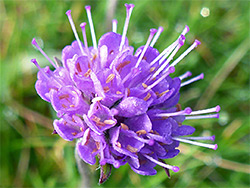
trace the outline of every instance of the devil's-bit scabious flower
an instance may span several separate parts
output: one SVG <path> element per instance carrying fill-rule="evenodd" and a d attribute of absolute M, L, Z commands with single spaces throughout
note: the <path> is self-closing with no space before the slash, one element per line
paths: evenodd
<path fill-rule="evenodd" d="M 164 28 L 151 29 L 146 44 L 140 47 L 134 52 L 134 48 L 130 46 L 126 35 L 131 15 L 134 5 L 126 3 L 126 18 L 122 34 L 117 34 L 117 20 L 112 21 L 112 31 L 105 34 L 100 38 L 97 44 L 91 13 L 91 6 L 85 6 L 91 32 L 93 47 L 88 47 L 85 29 L 86 23 L 80 25 L 83 36 L 83 44 L 79 38 L 69 9 L 66 13 L 76 39 L 72 44 L 65 47 L 62 52 L 62 62 L 57 59 L 53 62 L 38 45 L 34 38 L 31 43 L 47 58 L 55 69 L 51 71 L 49 67 L 41 68 L 35 59 L 31 59 L 39 70 L 35 87 L 40 97 L 51 104 L 56 112 L 59 119 L 54 120 L 54 132 L 58 134 L 64 139 L 70 141 L 78 139 L 76 147 L 78 154 L 83 161 L 92 165 L 96 163 L 97 158 L 102 170 L 103 165 L 113 166 L 117 168 L 128 163 L 133 171 L 142 175 L 154 175 L 158 172 L 153 168 L 157 165 L 162 166 L 166 171 L 170 170 L 177 172 L 180 168 L 165 163 L 164 159 L 172 158 L 179 154 L 178 146 L 180 142 L 187 143 L 217 150 L 217 144 L 210 144 L 198 142 L 197 140 L 214 140 L 214 136 L 204 137 L 186 137 L 194 133 L 195 128 L 182 124 L 184 120 L 210 118 L 218 118 L 218 113 L 209 114 L 220 110 L 219 106 L 203 110 L 193 111 L 188 107 L 182 110 L 178 103 L 180 95 L 180 88 L 203 78 L 203 73 L 185 82 L 181 81 L 192 75 L 188 71 L 181 76 L 172 78 L 170 74 L 174 72 L 177 64 L 189 53 L 201 43 L 197 40 L 183 53 L 170 64 L 172 60 L 185 41 L 185 35 L 190 31 L 187 25 L 178 38 L 168 47 L 160 53 L 153 47 Z M 100 183 L 106 180 L 106 174 L 101 173 Z"/>

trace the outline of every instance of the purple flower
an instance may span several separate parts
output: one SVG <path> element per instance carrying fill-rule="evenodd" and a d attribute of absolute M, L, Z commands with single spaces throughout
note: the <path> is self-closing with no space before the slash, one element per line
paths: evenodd
<path fill-rule="evenodd" d="M 153 47 L 164 28 L 151 29 L 146 44 L 140 47 L 134 52 L 134 48 L 130 46 L 126 36 L 130 18 L 134 5 L 126 3 L 126 18 L 122 34 L 117 34 L 117 20 L 112 21 L 113 30 L 103 35 L 97 43 L 89 5 L 85 7 L 87 12 L 92 37 L 93 47 L 88 47 L 85 29 L 86 23 L 82 23 L 83 43 L 79 40 L 71 14 L 70 10 L 66 12 L 76 39 L 72 44 L 65 47 L 62 51 L 62 66 L 58 60 L 54 63 L 39 46 L 34 38 L 31 43 L 47 58 L 55 69 L 51 71 L 49 67 L 41 68 L 35 58 L 31 60 L 39 69 L 35 88 L 40 97 L 51 104 L 60 119 L 54 121 L 54 131 L 64 139 L 70 141 L 78 138 L 76 147 L 79 155 L 83 161 L 92 165 L 96 163 L 97 158 L 102 170 L 103 165 L 113 166 L 117 168 L 127 163 L 137 173 L 143 175 L 154 175 L 158 172 L 153 168 L 160 164 L 167 172 L 171 170 L 177 172 L 180 168 L 165 163 L 164 159 L 172 158 L 179 154 L 178 146 L 180 142 L 187 143 L 217 150 L 217 144 L 210 144 L 198 142 L 197 140 L 214 140 L 214 136 L 204 137 L 187 137 L 195 132 L 195 128 L 188 125 L 183 125 L 183 121 L 190 119 L 219 118 L 218 113 L 210 114 L 221 110 L 219 106 L 203 110 L 193 111 L 188 107 L 182 110 L 178 103 L 180 95 L 180 88 L 204 77 L 202 74 L 183 82 L 191 73 L 187 72 L 178 77 L 172 78 L 171 73 L 175 72 L 176 65 L 189 53 L 201 43 L 197 40 L 183 53 L 173 61 L 175 55 L 184 44 L 186 35 L 189 31 L 188 25 L 185 27 L 179 37 L 168 47 L 160 53 Z M 107 177 L 101 172 L 100 182 L 105 181 Z"/>

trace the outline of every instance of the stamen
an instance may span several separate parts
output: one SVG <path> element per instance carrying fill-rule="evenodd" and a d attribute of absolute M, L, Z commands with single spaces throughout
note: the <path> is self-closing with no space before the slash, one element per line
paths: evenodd
<path fill-rule="evenodd" d="M 218 113 L 216 114 L 205 115 L 195 116 L 187 116 L 186 115 L 185 120 L 196 119 L 202 119 L 215 118 L 219 118 L 219 114 Z"/>
<path fill-rule="evenodd" d="M 90 73 L 92 72 L 91 69 L 87 69 L 89 70 L 84 74 L 84 77 L 89 77 Z"/>
<path fill-rule="evenodd" d="M 127 93 L 127 97 L 131 96 L 130 95 L 130 89 L 128 87 L 126 91 Z"/>
<path fill-rule="evenodd" d="M 215 139 L 215 135 L 211 136 L 203 137 L 183 137 L 184 139 L 195 140 L 209 140 L 214 141 Z"/>
<path fill-rule="evenodd" d="M 147 87 L 148 88 L 143 91 L 146 92 L 153 88 L 154 87 L 158 84 L 170 74 L 174 72 L 175 72 L 175 68 L 174 67 L 170 67 L 166 73 L 156 81 L 152 84 Z"/>
<path fill-rule="evenodd" d="M 159 60 L 167 53 L 169 53 L 170 54 L 174 49 L 177 45 L 178 43 L 178 39 L 169 46 L 165 49 L 164 50 L 164 51 L 159 54 L 150 64 L 150 66 L 152 66 Z"/>
<path fill-rule="evenodd" d="M 208 148 L 216 150 L 218 147 L 218 145 L 216 144 L 210 144 L 202 143 L 194 141 L 188 140 L 182 138 L 172 137 L 172 139 L 178 141 L 191 144 L 199 146 Z"/>
<path fill-rule="evenodd" d="M 132 145 L 127 145 L 126 149 L 131 152 L 134 153 L 135 153 L 139 150 L 138 149 L 131 146 Z"/>
<path fill-rule="evenodd" d="M 103 97 L 96 97 L 92 99 L 92 103 L 101 101 L 102 99 L 103 101 Z"/>
<path fill-rule="evenodd" d="M 40 70 L 38 71 L 42 71 L 41 72 L 45 77 L 47 80 L 51 80 L 50 79 L 46 74 L 42 68 L 40 66 L 36 60 L 37 59 L 31 59 L 31 61 L 34 65 L 35 63 L 35 66 Z"/>
<path fill-rule="evenodd" d="M 116 67 L 116 69 L 119 73 L 120 72 L 122 68 L 123 68 L 127 65 L 131 63 L 131 61 L 125 61 L 121 63 Z"/>
<path fill-rule="evenodd" d="M 159 97 L 160 97 L 169 92 L 169 90 L 166 90 L 161 93 L 156 95 Z"/>
<path fill-rule="evenodd" d="M 101 119 L 94 115 L 92 115 L 91 120 L 92 120 L 97 123 L 100 122 Z"/>
<path fill-rule="evenodd" d="M 179 42 L 179 38 L 180 39 L 184 37 L 184 39 L 186 34 L 189 30 L 188 26 L 185 26 L 185 27 L 181 34 L 175 42 L 174 42 L 169 46 L 161 53 L 150 63 L 150 67 L 151 66 L 155 63 L 160 59 L 161 59 L 161 57 L 167 53 L 171 53 L 175 47 L 176 47 Z"/>
<path fill-rule="evenodd" d="M 88 56 L 89 54 L 88 44 L 87 41 L 86 32 L 85 25 L 86 27 L 86 22 L 84 22 L 80 24 L 81 30 L 82 28 L 82 33 L 84 42 L 85 48 L 87 50 Z"/>
<path fill-rule="evenodd" d="M 147 49 L 154 35 L 157 31 L 156 29 L 150 29 L 150 34 L 146 43 L 141 54 L 140 55 L 140 56 L 135 66 L 136 69 L 139 65 L 143 57 L 144 56 Z"/>
<path fill-rule="evenodd" d="M 161 162 L 155 159 L 154 158 L 147 155 L 144 155 L 144 157 L 145 157 L 151 161 L 163 167 L 171 170 L 175 172 L 178 172 L 179 171 L 179 167 L 175 166 L 172 166 Z"/>
<path fill-rule="evenodd" d="M 179 75 L 180 80 L 182 80 L 192 75 L 193 74 L 189 71 L 187 71 L 187 72 L 180 76 Z"/>
<path fill-rule="evenodd" d="M 195 111 L 191 111 L 193 112 L 189 115 L 191 115 L 206 114 L 206 113 L 219 112 L 220 111 L 220 107 L 218 104 L 217 106 L 212 108 L 201 110 Z"/>
<path fill-rule="evenodd" d="M 175 112 L 167 113 L 163 113 L 157 114 L 154 116 L 161 117 L 167 117 L 174 116 L 183 115 L 187 115 L 191 113 L 192 112 L 191 108 L 188 107 L 184 109 L 185 110 Z"/>
<path fill-rule="evenodd" d="M 52 65 L 55 69 L 56 67 L 54 63 L 47 55 L 41 48 L 37 43 L 35 38 L 33 38 L 32 41 L 32 43 L 42 54 Z"/>
<path fill-rule="evenodd" d="M 66 108 L 68 107 L 64 104 L 62 104 L 63 109 L 64 108 Z"/>
<path fill-rule="evenodd" d="M 121 128 L 124 130 L 129 130 L 128 126 L 126 124 L 122 123 L 121 124 Z"/>
<path fill-rule="evenodd" d="M 143 88 L 146 89 L 148 86 L 144 83 L 142 83 Z"/>
<path fill-rule="evenodd" d="M 116 123 L 114 120 L 104 120 L 104 123 L 110 125 L 112 125 Z"/>
<path fill-rule="evenodd" d="M 100 148 L 100 142 L 95 142 L 96 146 L 99 151 Z"/>
<path fill-rule="evenodd" d="M 145 101 L 147 101 L 151 96 L 150 92 L 149 94 L 148 92 L 147 95 L 142 99 Z"/>
<path fill-rule="evenodd" d="M 183 46 L 186 38 L 185 38 L 184 34 L 183 36 L 182 34 L 178 40 L 178 44 L 175 49 L 172 53 L 174 53 L 174 55 L 170 54 L 172 55 L 167 59 L 169 59 L 171 60 L 167 62 L 170 62 L 173 58 L 173 56 L 177 53 L 181 46 Z M 167 53 L 160 59 L 159 64 L 162 64 L 164 62 L 165 64 L 164 60 L 168 57 L 170 53 Z"/>
<path fill-rule="evenodd" d="M 87 14 L 88 19 L 90 26 L 91 33 L 93 45 L 94 49 L 97 49 L 97 43 L 95 33 L 92 19 L 91 12 L 91 6 L 85 6 L 85 7 Z"/>
<path fill-rule="evenodd" d="M 182 83 L 181 82 L 181 87 L 182 87 L 191 83 L 199 80 L 204 78 L 204 74 L 202 72 L 201 74 L 189 80 Z"/>
<path fill-rule="evenodd" d="M 66 14 L 68 17 L 72 30 L 78 43 L 80 49 L 83 55 L 84 55 L 84 52 L 82 47 L 81 42 L 77 33 L 74 22 L 73 21 L 71 14 L 71 10 L 68 10 L 66 13 Z"/>
<path fill-rule="evenodd" d="M 63 94 L 59 96 L 60 101 L 62 99 L 70 98 L 69 97 L 69 95 L 67 94 Z"/>
<path fill-rule="evenodd" d="M 195 48 L 200 44 L 201 44 L 198 40 L 194 40 L 196 41 L 183 53 L 170 65 L 173 66 L 174 66 L 178 63 L 188 54 Z"/>
<path fill-rule="evenodd" d="M 82 72 L 81 66 L 80 65 L 78 61 L 76 64 L 76 68 L 79 73 Z"/>
<path fill-rule="evenodd" d="M 101 127 L 105 126 L 105 123 L 104 123 L 100 121 L 95 123 L 97 124 L 96 125 Z"/>
<path fill-rule="evenodd" d="M 123 93 L 119 91 L 116 91 L 116 94 L 120 94 L 119 95 Z"/>
<path fill-rule="evenodd" d="M 150 73 L 154 71 L 156 67 L 151 67 L 150 69 Z"/>
<path fill-rule="evenodd" d="M 164 63 L 164 64 L 160 66 L 158 70 L 153 74 L 152 78 L 154 78 L 159 74 L 160 74 L 161 71 L 164 70 L 167 65 L 169 65 L 169 63 L 173 58 L 183 44 L 184 43 L 182 43 L 184 39 L 179 39 L 179 43 L 170 56 Z M 170 53 L 166 53 L 160 60 L 159 63 L 161 64 L 167 57 L 171 52 Z"/>
<path fill-rule="evenodd" d="M 112 22 L 112 31 L 115 33 L 117 33 L 117 25 L 118 21 L 115 19 L 113 19 Z"/>
<path fill-rule="evenodd" d="M 143 134 L 146 134 L 147 133 L 146 130 L 140 130 L 135 133 L 139 135 L 139 136 Z"/>
<path fill-rule="evenodd" d="M 111 90 L 110 89 L 108 86 L 104 86 L 106 87 L 103 87 L 104 92 L 106 93 Z"/>
<path fill-rule="evenodd" d="M 72 132 L 71 134 L 74 136 L 78 135 L 77 134 L 77 132 Z"/>
<path fill-rule="evenodd" d="M 115 77 L 115 74 L 112 73 L 107 77 L 106 82 L 107 83 L 111 82 Z"/>
<path fill-rule="evenodd" d="M 163 27 L 160 26 L 158 29 L 158 30 L 150 45 L 152 48 L 154 46 L 160 35 L 163 31 L 164 30 Z"/>
<path fill-rule="evenodd" d="M 121 51 L 123 46 L 125 42 L 125 39 L 129 23 L 129 20 L 131 16 L 132 11 L 134 7 L 134 5 L 132 4 L 125 4 L 126 10 L 126 17 L 124 26 L 123 30 L 122 37 L 119 49 L 119 51 Z"/>
<path fill-rule="evenodd" d="M 118 142 L 116 144 L 117 147 L 121 148 L 121 144 L 122 143 Z"/>
<path fill-rule="evenodd" d="M 189 31 L 190 30 L 188 26 L 186 25 L 184 29 L 181 34 L 184 35 L 186 35 Z"/>

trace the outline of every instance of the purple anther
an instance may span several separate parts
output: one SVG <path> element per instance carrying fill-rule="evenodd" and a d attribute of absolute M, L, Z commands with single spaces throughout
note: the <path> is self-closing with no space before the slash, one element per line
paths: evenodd
<path fill-rule="evenodd" d="M 172 169 L 174 172 L 178 172 L 179 171 L 179 167 L 175 166 L 174 165 Z"/>
<path fill-rule="evenodd" d="M 221 108 L 218 104 L 216 107 L 216 112 L 218 112 L 222 109 Z"/>
<path fill-rule="evenodd" d="M 36 59 L 34 58 L 35 59 L 31 59 L 31 62 L 36 65 L 36 66 L 40 68 L 40 67 Z"/>
<path fill-rule="evenodd" d="M 184 44 L 184 40 L 180 39 L 179 38 L 179 43 L 182 47 Z"/>
<path fill-rule="evenodd" d="M 213 135 L 212 137 L 211 135 L 211 140 L 214 141 L 215 139 L 215 135 Z"/>
<path fill-rule="evenodd" d="M 215 143 L 214 148 L 211 149 L 217 150 L 218 149 L 218 145 L 216 144 Z"/>
<path fill-rule="evenodd" d="M 185 40 L 187 38 L 183 35 L 181 35 L 180 38 L 181 40 Z"/>
<path fill-rule="evenodd" d="M 80 26 L 82 29 L 85 28 L 86 24 L 86 22 L 84 22 L 80 24 Z"/>
<path fill-rule="evenodd" d="M 31 43 L 36 46 L 37 44 L 36 40 L 37 39 L 33 38 Z"/>
<path fill-rule="evenodd" d="M 186 39 L 187 38 L 183 35 L 182 34 L 179 38 L 179 40 L 178 40 L 180 45 L 183 46 Z"/>
<path fill-rule="evenodd" d="M 159 26 L 158 30 L 160 31 L 158 32 L 163 32 L 164 30 L 165 29 L 161 26 Z"/>
<path fill-rule="evenodd" d="M 115 168 L 119 168 L 120 166 L 120 162 L 116 161 L 113 163 L 113 165 Z"/>
<path fill-rule="evenodd" d="M 201 73 L 200 75 L 200 79 L 204 79 L 204 73 Z"/>
<path fill-rule="evenodd" d="M 190 76 L 192 76 L 192 74 L 189 70 L 187 73 L 188 78 Z"/>
<path fill-rule="evenodd" d="M 185 112 L 186 114 L 190 114 L 192 111 L 193 110 L 189 107 L 187 107 L 186 109 L 185 107 Z"/>
<path fill-rule="evenodd" d="M 169 68 L 169 73 L 174 73 L 175 72 L 175 68 L 176 67 L 172 66 L 170 67 Z"/>
<path fill-rule="evenodd" d="M 86 11 L 87 10 L 91 10 L 91 6 L 90 5 L 86 5 L 88 6 L 85 6 Z"/>
<path fill-rule="evenodd" d="M 69 11 L 66 11 L 66 15 L 69 16 L 71 15 L 71 10 L 67 10 Z"/>
<path fill-rule="evenodd" d="M 119 112 L 117 109 L 113 108 L 110 110 L 112 115 L 114 116 L 118 114 Z"/>
<path fill-rule="evenodd" d="M 134 8 L 134 4 L 129 4 L 130 8 Z"/>
<path fill-rule="evenodd" d="M 148 144 L 151 146 L 155 145 L 154 144 L 154 140 L 152 139 L 150 139 Z"/>
<path fill-rule="evenodd" d="M 195 41 L 196 45 L 197 46 L 201 44 L 201 42 L 200 41 L 196 39 Z"/>
<path fill-rule="evenodd" d="M 153 28 L 151 30 L 150 28 L 150 33 L 153 34 L 155 34 L 157 31 L 157 29 Z"/>
<path fill-rule="evenodd" d="M 128 9 L 130 9 L 130 4 L 125 3 L 125 7 Z"/>

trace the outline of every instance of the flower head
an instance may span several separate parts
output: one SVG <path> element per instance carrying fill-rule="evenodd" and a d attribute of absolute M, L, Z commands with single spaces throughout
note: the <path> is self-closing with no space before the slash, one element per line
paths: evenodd
<path fill-rule="evenodd" d="M 64 139 L 70 141 L 78 139 L 76 147 L 79 155 L 84 162 L 94 165 L 98 156 L 100 166 L 109 165 L 118 168 L 122 165 L 128 163 L 135 172 L 142 175 L 154 175 L 158 172 L 153 168 L 160 164 L 165 170 L 179 171 L 179 167 L 165 163 L 164 159 L 172 158 L 179 154 L 178 145 L 182 142 L 213 149 L 217 149 L 217 145 L 197 142 L 196 140 L 214 140 L 214 136 L 204 137 L 186 137 L 194 133 L 195 128 L 188 125 L 183 125 L 183 121 L 189 119 L 218 118 L 218 114 L 209 114 L 220 110 L 219 106 L 203 110 L 193 111 L 188 107 L 182 110 L 179 102 L 180 88 L 204 77 L 203 73 L 184 82 L 182 81 L 193 74 L 187 72 L 180 76 L 172 78 L 171 73 L 175 72 L 176 65 L 190 52 L 201 43 L 197 40 L 183 53 L 171 63 L 174 57 L 185 41 L 185 36 L 189 31 L 188 25 L 185 27 L 179 37 L 168 47 L 160 53 L 153 47 L 164 28 L 151 29 L 145 45 L 140 47 L 134 52 L 134 48 L 130 46 L 126 35 L 131 15 L 134 5 L 126 3 L 126 18 L 122 34 L 117 34 L 117 21 L 113 19 L 112 26 L 113 30 L 103 35 L 97 43 L 92 19 L 90 6 L 85 6 L 89 23 L 92 39 L 93 47 L 88 47 L 85 29 L 86 23 L 80 25 L 83 35 L 83 44 L 79 38 L 71 14 L 70 10 L 66 12 L 76 40 L 62 50 L 62 63 L 60 60 L 52 61 L 39 46 L 34 38 L 31 43 L 47 58 L 55 69 L 51 71 L 49 67 L 41 68 L 35 59 L 31 60 L 39 69 L 37 81 L 35 87 L 41 98 L 50 103 L 56 112 L 59 119 L 54 120 L 54 130 Z M 100 184 L 107 177 L 101 173 Z"/>

